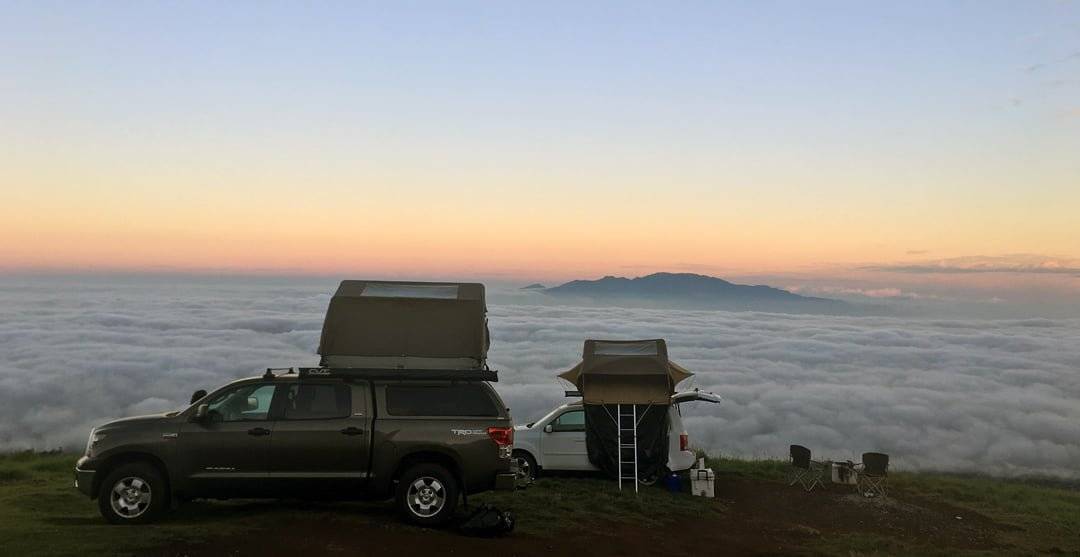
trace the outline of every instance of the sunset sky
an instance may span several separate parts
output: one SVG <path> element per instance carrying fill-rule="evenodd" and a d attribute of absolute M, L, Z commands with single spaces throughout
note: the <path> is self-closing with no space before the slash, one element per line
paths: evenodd
<path fill-rule="evenodd" d="M 807 3 L 346 3 L 338 4 L 5 2 L 0 11 L 0 268 L 6 271 L 178 271 L 505 277 L 526 280 L 685 270 L 728 276 L 890 270 L 911 275 L 934 265 L 951 267 L 939 280 L 1003 281 L 1019 272 L 1075 285 L 1080 256 L 1080 6 L 1074 1 L 1023 2 Z M 974 266 L 1005 264 L 988 278 Z"/>

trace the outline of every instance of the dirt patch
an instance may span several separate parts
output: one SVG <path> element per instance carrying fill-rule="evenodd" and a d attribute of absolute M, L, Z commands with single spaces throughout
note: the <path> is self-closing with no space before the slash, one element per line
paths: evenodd
<path fill-rule="evenodd" d="M 258 530 L 195 544 L 179 544 L 163 548 L 158 554 L 164 557 L 196 556 L 357 555 L 430 556 L 433 551 L 445 555 L 503 555 L 529 557 L 579 553 L 585 548 L 590 555 L 622 556 L 716 554 L 769 555 L 812 555 L 852 534 L 869 534 L 939 549 L 995 549 L 994 534 L 1006 528 L 979 514 L 940 503 L 902 495 L 870 500 L 839 486 L 828 486 L 810 493 L 775 482 L 723 477 L 717 479 L 716 492 L 724 508 L 718 515 L 679 521 L 660 528 L 644 528 L 637 524 L 599 521 L 586 531 L 554 532 L 548 537 L 515 534 L 499 539 L 468 538 L 452 531 L 415 528 L 400 524 L 389 512 L 350 509 L 328 519 L 325 514 L 307 516 L 300 510 L 286 519 L 278 518 Z M 519 523 L 530 517 L 518 516 Z"/>
<path fill-rule="evenodd" d="M 717 481 L 717 496 L 729 503 L 724 519 L 725 525 L 747 532 L 757 529 L 803 537 L 818 535 L 824 539 L 838 539 L 850 534 L 869 534 L 893 538 L 904 542 L 941 548 L 964 549 L 990 549 L 996 547 L 995 534 L 1009 527 L 997 524 L 988 518 L 968 510 L 903 495 L 891 495 L 887 498 L 866 498 L 854 492 L 853 488 L 828 484 L 811 492 L 777 483 L 748 480 L 721 480 Z"/>

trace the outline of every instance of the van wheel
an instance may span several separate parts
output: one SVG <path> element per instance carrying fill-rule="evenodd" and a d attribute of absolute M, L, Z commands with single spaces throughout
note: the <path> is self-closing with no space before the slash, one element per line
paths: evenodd
<path fill-rule="evenodd" d="M 538 474 L 537 464 L 534 458 L 527 452 L 520 450 L 512 452 L 512 457 L 517 467 L 516 478 L 519 482 L 529 482 L 533 481 L 537 478 Z"/>
<path fill-rule="evenodd" d="M 101 485 L 98 498 L 99 511 L 106 520 L 113 524 L 143 524 L 156 520 L 167 506 L 168 498 L 164 480 L 156 468 L 147 463 L 137 462 L 119 466 L 107 475 Z"/>
<path fill-rule="evenodd" d="M 445 467 L 435 464 L 420 464 L 411 467 L 402 474 L 397 487 L 396 500 L 397 505 L 404 518 L 410 522 L 424 526 L 436 526 L 444 523 L 454 516 L 459 494 L 456 480 Z"/>

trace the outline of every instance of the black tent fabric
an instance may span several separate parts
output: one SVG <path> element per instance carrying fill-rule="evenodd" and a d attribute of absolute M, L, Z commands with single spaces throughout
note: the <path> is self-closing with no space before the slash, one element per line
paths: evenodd
<path fill-rule="evenodd" d="M 668 445 L 668 405 L 652 404 L 635 405 L 638 417 L 637 435 L 638 439 L 638 477 L 642 479 L 659 477 L 667 463 Z M 617 405 L 585 404 L 586 444 L 589 461 L 614 479 L 619 477 L 619 464 L 617 426 Z M 623 413 L 629 413 L 631 405 L 623 405 Z M 634 474 L 629 468 L 625 476 Z"/>

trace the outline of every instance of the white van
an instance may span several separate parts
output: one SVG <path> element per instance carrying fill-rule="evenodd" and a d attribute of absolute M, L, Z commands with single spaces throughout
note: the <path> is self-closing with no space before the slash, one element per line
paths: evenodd
<path fill-rule="evenodd" d="M 513 455 L 520 477 L 535 478 L 541 470 L 554 471 L 594 471 L 599 469 L 589 462 L 586 449 L 585 414 L 581 402 L 577 401 L 559 406 L 535 422 L 515 427 Z M 672 403 L 669 408 L 669 451 L 667 469 L 676 472 L 691 468 L 696 459 L 689 443 L 689 438 L 681 418 L 681 404 L 693 401 L 720 403 L 721 397 L 716 394 L 695 390 L 673 394 L 671 398 Z M 644 483 L 652 483 L 658 478 L 639 478 Z"/>

